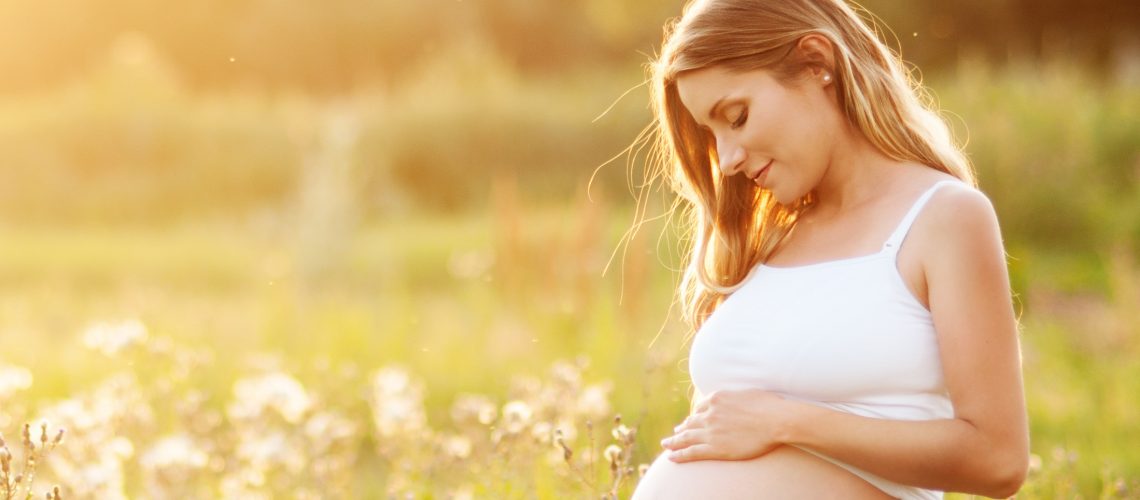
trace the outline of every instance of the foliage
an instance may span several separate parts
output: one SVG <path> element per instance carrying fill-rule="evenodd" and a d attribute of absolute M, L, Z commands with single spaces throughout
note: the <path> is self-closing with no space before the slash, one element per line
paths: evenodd
<path fill-rule="evenodd" d="M 689 410 L 681 325 L 665 317 L 674 276 L 654 258 L 652 243 L 660 224 L 649 227 L 631 241 L 625 264 L 606 277 L 598 276 L 630 214 L 605 203 L 550 210 L 498 201 L 499 211 L 480 216 L 416 217 L 360 227 L 322 280 L 304 280 L 287 234 L 260 234 L 249 227 L 188 228 L 166 234 L 140 229 L 91 232 L 6 232 L 0 255 L 0 341 L 11 347 L 4 363 L 36 369 L 0 369 L 0 422 L 49 420 L 69 435 L 36 476 L 61 486 L 63 497 L 165 496 L 276 496 L 285 491 L 321 496 L 337 490 L 365 497 L 402 492 L 420 497 L 470 494 L 474 498 L 558 498 L 600 494 L 613 480 L 608 459 L 628 460 L 618 497 L 629 495 L 640 464 L 649 463 L 659 450 L 656 444 Z M 1017 290 L 1025 307 L 1022 338 L 1034 464 L 1024 497 L 1130 498 L 1140 489 L 1135 430 L 1140 320 L 1134 310 L 1140 267 L 1128 253 L 1094 258 L 1021 252 L 1024 280 Z M 634 435 L 632 441 L 610 441 L 614 413 Z M 1054 270 L 1067 267 L 1090 270 L 1075 290 L 1059 280 L 1080 280 Z"/>
<path fill-rule="evenodd" d="M 477 40 L 488 43 L 510 63 L 532 75 L 607 65 L 636 63 L 659 43 L 663 21 L 680 13 L 684 1 L 626 0 L 489 0 L 458 2 L 454 0 L 328 0 L 317 3 L 300 0 L 204 0 L 187 3 L 159 3 L 134 0 L 102 0 L 97 4 L 75 0 L 47 0 L 40 2 L 0 1 L 0 70 L 7 76 L 0 84 L 0 92 L 33 90 L 78 77 L 122 33 L 137 33 L 154 40 L 160 52 L 169 56 L 194 88 L 225 88 L 252 82 L 274 88 L 300 88 L 331 95 L 372 80 L 398 81 L 418 62 L 453 44 Z M 1092 0 L 1077 5 L 1059 0 L 974 0 L 954 2 L 866 0 L 861 3 L 880 17 L 897 35 L 897 48 L 926 70 L 953 66 L 962 52 L 978 52 L 1001 64 L 1026 57 L 1069 55 L 1110 73 L 1120 57 L 1135 57 L 1140 11 L 1134 1 Z"/>
<path fill-rule="evenodd" d="M 594 120 L 626 86 L 634 87 L 641 77 L 630 71 L 624 85 L 612 70 L 569 74 L 556 79 L 533 79 L 516 72 L 490 48 L 476 44 L 454 48 L 416 66 L 408 83 L 387 87 L 370 87 L 326 101 L 297 94 L 265 95 L 255 91 L 201 96 L 186 92 L 142 39 L 125 40 L 92 78 L 34 99 L 13 100 L 0 120 L 0 149 L 8 182 L 0 186 L 0 209 L 9 223 L 62 222 L 165 224 L 175 220 L 273 213 L 295 214 L 316 195 L 340 199 L 347 217 L 368 220 L 416 210 L 460 211 L 488 206 L 494 179 L 517 179 L 528 199 L 564 199 L 578 194 L 597 168 L 592 194 L 623 198 L 627 180 L 622 158 L 605 166 L 649 123 L 644 88 L 638 88 L 598 120 Z M 979 61 L 964 61 L 954 73 L 930 84 L 978 169 L 983 189 L 993 195 L 1008 238 L 1014 244 L 1048 245 L 1063 248 L 1136 247 L 1140 239 L 1140 118 L 1130 111 L 1140 107 L 1140 91 L 1133 83 L 1091 80 L 1077 65 L 1059 62 L 997 70 Z"/>

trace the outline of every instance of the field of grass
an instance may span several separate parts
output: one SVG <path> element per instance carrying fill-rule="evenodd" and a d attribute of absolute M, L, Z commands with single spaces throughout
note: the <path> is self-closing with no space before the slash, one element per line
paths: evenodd
<path fill-rule="evenodd" d="M 103 229 L 62 231 L 5 228 L 0 233 L 0 338 L 5 354 L 0 374 L 0 422 L 5 436 L 19 436 L 20 424 L 47 418 L 50 428 L 66 428 L 66 439 L 37 468 L 37 492 L 58 483 L 67 497 L 171 496 L 288 497 L 413 495 L 417 498 L 529 498 L 596 497 L 610 490 L 625 498 L 636 481 L 639 466 L 656 456 L 658 440 L 687 413 L 688 385 L 681 325 L 666 320 L 674 276 L 665 265 L 669 235 L 658 243 L 659 226 L 646 228 L 604 277 L 601 272 L 629 222 L 629 213 L 602 203 L 583 202 L 576 207 L 500 210 L 481 215 L 397 219 L 363 225 L 327 254 L 330 266 L 306 277 L 300 262 L 309 249 L 272 222 L 213 223 L 158 230 Z M 1126 498 L 1140 495 L 1140 414 L 1140 342 L 1135 305 L 1140 266 L 1127 254 L 1081 257 L 1010 249 L 1021 304 L 1026 387 L 1032 426 L 1034 469 L 1023 498 Z M 1106 289 L 1074 289 L 1071 276 L 1108 276 Z M 616 489 L 607 456 L 617 460 L 625 476 Z M 567 462 L 554 430 L 572 454 Z M 8 439 L 13 455 L 21 456 L 16 439 Z"/>
<path fill-rule="evenodd" d="M 637 91 L 595 120 L 611 101 L 640 80 L 636 70 L 597 69 L 540 78 L 525 76 L 477 43 L 423 61 L 403 82 L 325 99 L 299 93 L 247 90 L 201 95 L 182 90 L 173 71 L 135 47 L 71 85 L 32 96 L 0 97 L 0 173 L 0 466 L 0 498 L 15 498 L 8 483 L 42 494 L 57 484 L 64 498 L 570 498 L 629 497 L 642 466 L 659 453 L 659 441 L 689 411 L 686 332 L 671 308 L 678 264 L 676 235 L 659 219 L 622 244 L 633 219 L 621 159 L 600 171 L 590 195 L 583 188 L 593 169 L 627 145 L 649 118 Z M 932 83 L 1001 218 L 1020 319 L 1034 464 L 1022 498 L 1140 498 L 1140 179 L 1140 90 L 1134 81 L 1091 78 L 1065 62 L 1001 70 L 965 59 Z M 63 442 L 30 465 L 27 456 L 44 453 L 61 427 Z"/>

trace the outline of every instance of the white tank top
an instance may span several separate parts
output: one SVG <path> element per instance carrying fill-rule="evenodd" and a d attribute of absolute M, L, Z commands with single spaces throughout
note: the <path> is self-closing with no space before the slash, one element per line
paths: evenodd
<path fill-rule="evenodd" d="M 791 267 L 757 266 L 745 280 L 744 284 L 722 302 L 697 333 L 690 349 L 689 366 L 694 385 L 704 396 L 714 391 L 758 388 L 777 393 L 783 397 L 863 416 L 899 420 L 952 419 L 954 412 L 945 385 L 931 313 L 911 294 L 896 267 L 897 252 L 920 210 L 939 187 L 959 181 L 939 181 L 919 197 L 877 254 Z M 800 447 L 854 473 L 892 496 L 905 499 L 942 499 L 942 492 L 900 485 L 809 449 Z"/>

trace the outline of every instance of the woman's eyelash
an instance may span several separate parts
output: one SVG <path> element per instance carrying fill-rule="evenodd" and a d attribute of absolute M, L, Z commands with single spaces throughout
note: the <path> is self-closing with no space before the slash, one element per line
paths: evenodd
<path fill-rule="evenodd" d="M 745 124 L 747 117 L 747 111 L 742 111 L 740 115 L 731 125 L 732 128 L 735 129 L 739 128 Z"/>

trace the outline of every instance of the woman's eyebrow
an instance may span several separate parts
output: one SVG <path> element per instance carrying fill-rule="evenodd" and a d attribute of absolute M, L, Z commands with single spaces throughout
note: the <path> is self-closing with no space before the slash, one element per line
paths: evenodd
<path fill-rule="evenodd" d="M 725 100 L 728 96 L 724 96 L 717 100 L 709 111 L 708 116 L 709 120 L 714 120 L 716 112 L 719 107 Z"/>

